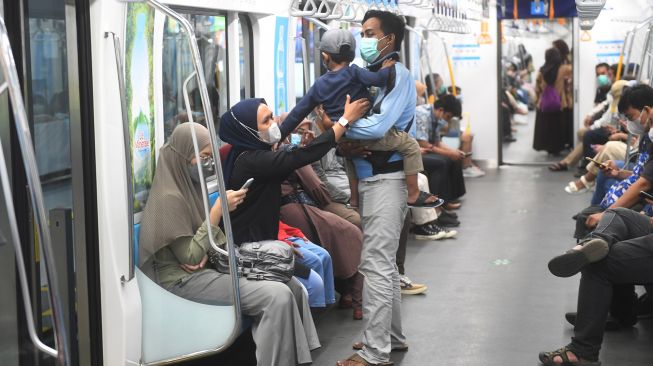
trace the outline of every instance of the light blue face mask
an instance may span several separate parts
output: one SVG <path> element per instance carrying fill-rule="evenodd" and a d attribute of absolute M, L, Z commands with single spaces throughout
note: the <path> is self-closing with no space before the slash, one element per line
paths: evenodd
<path fill-rule="evenodd" d="M 379 41 L 389 36 L 387 35 L 379 39 L 373 37 L 365 38 L 361 38 L 360 47 L 360 53 L 363 60 L 369 63 L 373 63 L 378 57 L 380 53 L 388 47 L 388 44 L 381 50 L 377 49 Z"/>
<path fill-rule="evenodd" d="M 597 78 L 597 83 L 599 87 L 601 87 L 606 86 L 610 84 L 610 82 L 609 78 L 605 75 L 599 75 Z"/>

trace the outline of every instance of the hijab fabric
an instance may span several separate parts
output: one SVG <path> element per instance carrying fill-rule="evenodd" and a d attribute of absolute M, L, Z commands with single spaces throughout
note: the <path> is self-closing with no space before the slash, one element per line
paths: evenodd
<path fill-rule="evenodd" d="M 560 52 L 555 48 L 551 48 L 546 51 L 545 56 L 545 64 L 539 69 L 542 75 L 544 80 L 548 85 L 553 86 L 557 78 L 558 71 L 562 63 L 562 58 Z"/>
<path fill-rule="evenodd" d="M 257 112 L 260 104 L 267 104 L 263 98 L 251 98 L 240 101 L 222 115 L 220 120 L 219 135 L 220 139 L 233 146 L 223 163 L 223 170 L 225 183 L 228 187 L 236 159 L 242 152 L 250 150 L 271 150 L 271 146 L 261 141 L 254 135 L 252 131 L 257 131 Z M 251 130 L 249 130 L 242 125 L 248 126 Z"/>
<path fill-rule="evenodd" d="M 195 155 L 190 122 L 178 125 L 174 130 L 169 141 L 161 148 L 151 189 L 141 224 L 139 243 L 139 267 L 158 251 L 181 237 L 193 237 L 203 222 L 203 201 L 201 195 L 201 188 L 198 183 L 193 182 L 188 171 L 188 166 Z M 203 149 L 210 144 L 210 136 L 208 130 L 200 124 L 193 123 L 197 138 L 199 150 Z"/>

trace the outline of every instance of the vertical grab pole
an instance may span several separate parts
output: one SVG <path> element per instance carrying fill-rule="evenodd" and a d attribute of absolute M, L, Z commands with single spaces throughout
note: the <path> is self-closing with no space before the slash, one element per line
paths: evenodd
<path fill-rule="evenodd" d="M 440 38 L 442 42 L 446 59 L 451 82 L 452 84 L 452 94 L 457 97 L 457 93 L 455 80 L 453 68 L 451 59 L 448 52 L 447 45 L 446 41 L 442 38 L 440 36 Z"/>
<path fill-rule="evenodd" d="M 131 142 L 129 130 L 129 123 L 127 113 L 126 97 L 125 92 L 124 69 L 122 61 L 122 55 L 120 43 L 120 38 L 113 32 L 105 32 L 105 39 L 111 36 L 114 48 L 120 93 L 121 113 L 122 117 L 123 135 L 124 150 L 125 158 L 128 205 L 127 218 L 128 216 L 128 229 L 129 237 L 128 241 L 129 249 L 129 269 L 127 282 L 134 278 L 135 257 L 134 248 L 134 201 L 133 190 L 132 155 Z"/>
<path fill-rule="evenodd" d="M 627 33 L 623 44 L 621 50 L 618 64 L 617 73 L 615 76 L 615 80 L 621 80 L 622 72 L 623 67 L 624 57 L 626 50 L 627 44 L 631 34 L 631 31 L 628 31 Z"/>

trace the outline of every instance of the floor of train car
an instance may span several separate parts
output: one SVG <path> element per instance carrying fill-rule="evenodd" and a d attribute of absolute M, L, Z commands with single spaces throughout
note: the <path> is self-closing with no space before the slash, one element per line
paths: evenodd
<path fill-rule="evenodd" d="M 545 151 L 537 151 L 532 148 L 534 139 L 535 119 L 535 111 L 530 111 L 527 116 L 515 115 L 514 119 L 518 122 L 513 125 L 514 130 L 513 136 L 517 141 L 509 143 L 503 143 L 503 161 L 507 163 L 551 163 L 559 161 L 569 152 L 564 150 L 559 156 L 554 156 L 549 154 Z"/>
<path fill-rule="evenodd" d="M 577 295 L 578 277 L 567 279 L 556 278 L 547 271 L 546 263 L 550 257 L 570 247 L 573 228 L 572 215 L 588 204 L 590 194 L 571 196 L 562 191 L 564 186 L 572 177 L 570 173 L 551 173 L 544 167 L 512 167 L 490 170 L 486 177 L 467 181 L 468 191 L 459 214 L 463 223 L 457 239 L 435 242 L 409 241 L 406 273 L 415 281 L 429 284 L 428 294 L 403 297 L 403 322 L 410 346 L 410 352 L 392 354 L 396 365 L 412 366 L 421 365 L 475 366 L 480 365 L 505 366 L 538 365 L 537 356 L 539 351 L 556 349 L 569 342 L 573 329 L 564 321 L 564 313 L 575 309 Z M 313 352 L 314 366 L 329 366 L 352 353 L 351 343 L 359 340 L 363 323 L 351 320 L 351 312 L 332 308 L 315 319 L 323 348 Z M 606 334 L 601 357 L 606 366 L 653 365 L 653 320 L 642 320 L 635 328 Z M 246 333 L 236 347 L 222 357 L 183 364 L 188 365 L 248 365 L 252 360 L 242 357 L 253 350 L 251 336 Z"/>

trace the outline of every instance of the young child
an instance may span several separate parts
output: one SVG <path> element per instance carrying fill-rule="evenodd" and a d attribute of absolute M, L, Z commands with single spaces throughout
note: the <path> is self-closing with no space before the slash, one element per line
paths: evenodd
<path fill-rule="evenodd" d="M 293 123 L 301 121 L 316 107 L 322 105 L 325 113 L 331 121 L 337 121 L 343 115 L 345 102 L 348 95 L 352 101 L 362 98 L 370 98 L 368 87 L 372 86 L 381 87 L 386 85 L 396 61 L 389 60 L 383 61 L 383 68 L 377 72 L 372 72 L 351 64 L 355 56 L 355 39 L 348 30 L 333 29 L 325 32 L 321 39 L 320 48 L 322 61 L 329 71 L 319 78 L 292 110 L 286 119 L 286 123 Z M 403 131 L 399 131 L 393 128 L 381 140 L 371 140 L 359 141 L 371 151 L 398 151 L 403 157 L 408 193 L 407 203 L 410 207 L 436 207 L 442 204 L 441 200 L 429 193 L 420 191 L 417 185 L 417 173 L 423 170 L 421 152 L 416 140 Z M 352 163 L 348 161 L 347 170 L 351 191 L 350 205 L 354 207 L 358 206 L 358 182 Z"/>

